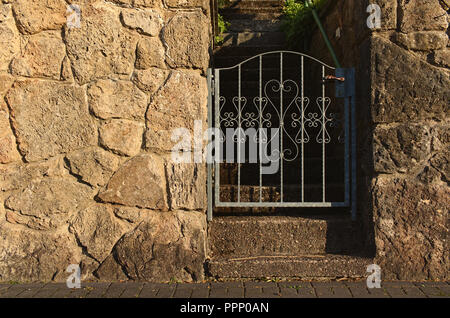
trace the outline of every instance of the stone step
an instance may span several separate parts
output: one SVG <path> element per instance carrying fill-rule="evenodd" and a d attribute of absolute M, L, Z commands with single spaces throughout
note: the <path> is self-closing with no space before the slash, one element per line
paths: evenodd
<path fill-rule="evenodd" d="M 311 255 L 332 253 L 349 254 L 358 250 L 358 240 L 355 227 L 351 220 L 349 215 L 307 216 L 227 216 L 215 217 L 209 224 L 208 230 L 210 259 L 229 259 L 245 257 Z"/>
<path fill-rule="evenodd" d="M 244 9 L 249 8 L 247 9 L 256 8 L 274 8 L 281 9 L 283 2 L 284 1 L 276 0 L 242 0 L 240 1 L 231 1 L 224 6 L 221 10 L 225 8 L 235 8 Z"/>
<path fill-rule="evenodd" d="M 226 21 L 230 23 L 227 29 L 231 32 L 276 32 L 280 31 L 281 25 L 281 21 L 277 20 L 258 20 L 250 19 L 252 20 L 240 19 L 234 19 Z"/>
<path fill-rule="evenodd" d="M 372 258 L 367 257 L 332 255 L 327 254 L 319 256 L 298 256 L 288 257 L 284 256 L 276 257 L 262 257 L 220 260 L 210 260 L 207 264 L 208 273 L 211 277 L 218 278 L 253 278 L 286 277 L 309 279 L 319 279 L 324 278 L 328 279 L 343 278 L 361 278 L 366 276 L 366 269 L 368 265 L 373 263 Z"/>
<path fill-rule="evenodd" d="M 345 193 L 344 184 L 325 184 L 325 198 L 327 202 L 343 202 Z M 260 198 L 260 187 L 256 185 L 240 185 L 240 202 L 258 202 Z M 304 198 L 305 202 L 322 202 L 322 197 L 323 193 L 322 184 L 308 184 L 304 183 Z M 220 198 L 221 202 L 238 202 L 238 185 L 232 185 L 220 184 Z M 299 185 L 285 184 L 283 188 L 283 202 L 297 202 L 301 201 L 301 186 Z M 268 186 L 263 183 L 262 192 L 263 192 L 262 199 L 263 202 L 281 202 L 281 189 L 279 185 L 275 186 Z M 256 176 L 254 179 L 258 179 Z"/>
<path fill-rule="evenodd" d="M 285 44 L 286 42 L 285 34 L 282 32 L 243 32 L 237 33 L 236 31 L 231 33 L 223 33 L 222 36 L 223 38 L 222 47 L 227 46 L 258 46 L 262 47 L 267 46 L 272 46 L 276 45 L 281 46 Z"/>
<path fill-rule="evenodd" d="M 282 17 L 282 13 L 277 10 L 273 10 L 273 9 L 265 11 L 259 11 L 255 12 L 254 10 L 249 10 L 245 11 L 237 9 L 225 9 L 219 11 L 223 17 L 225 21 L 234 20 L 278 20 Z"/>

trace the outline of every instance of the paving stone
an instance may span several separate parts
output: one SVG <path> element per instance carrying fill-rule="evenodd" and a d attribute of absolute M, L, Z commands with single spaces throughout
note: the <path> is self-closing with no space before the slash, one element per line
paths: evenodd
<path fill-rule="evenodd" d="M 222 287 L 220 287 L 222 288 L 216 287 L 217 288 L 211 287 L 209 295 L 209 298 L 226 298 L 228 297 L 228 293 L 226 288 Z"/>
<path fill-rule="evenodd" d="M 3 294 L 12 286 L 9 284 L 0 284 L 0 298 L 2 295 Z"/>
<path fill-rule="evenodd" d="M 359 298 L 366 298 L 370 297 L 370 294 L 367 288 L 366 283 L 367 282 L 346 282 L 345 284 L 349 289 L 352 295 L 352 297 Z"/>
<path fill-rule="evenodd" d="M 379 298 L 388 298 L 390 297 L 386 290 L 383 288 L 368 288 L 369 292 L 372 297 Z"/>
<path fill-rule="evenodd" d="M 245 298 L 259 298 L 263 297 L 263 293 L 262 288 L 256 287 L 247 288 L 246 286 L 245 291 Z"/>
<path fill-rule="evenodd" d="M 418 287 L 427 297 L 432 298 L 436 298 L 445 297 L 445 293 L 442 291 L 437 287 L 434 287 L 437 285 L 426 284 L 422 284 L 422 283 L 418 285 Z"/>
<path fill-rule="evenodd" d="M 403 287 L 404 292 L 406 293 L 407 297 L 414 298 L 423 298 L 427 296 L 416 286 L 412 285 L 413 286 L 407 286 Z"/>
<path fill-rule="evenodd" d="M 157 294 L 160 288 L 161 287 L 154 284 L 152 284 L 146 283 L 143 287 L 139 295 L 139 298 L 154 298 Z"/>
<path fill-rule="evenodd" d="M 193 290 L 193 287 L 189 285 L 186 285 L 178 284 L 176 288 L 175 292 L 173 296 L 175 298 L 190 298 L 192 294 Z"/>
<path fill-rule="evenodd" d="M 210 287 L 209 289 L 209 284 L 202 284 L 199 286 L 195 286 L 192 292 L 191 298 L 207 298 L 209 297 Z"/>
<path fill-rule="evenodd" d="M 125 289 L 120 298 L 137 298 L 139 295 L 144 285 L 144 283 L 136 283 L 132 282 L 134 283 L 126 283 Z"/>
<path fill-rule="evenodd" d="M 244 298 L 244 293 L 245 295 L 244 288 L 242 287 L 231 287 L 229 288 L 228 289 L 228 297 L 231 298 Z"/>
<path fill-rule="evenodd" d="M 406 295 L 402 288 L 401 288 L 399 284 L 398 287 L 384 287 L 391 297 L 395 298 L 399 298 L 406 297 Z"/>
<path fill-rule="evenodd" d="M 172 298 L 176 288 L 176 285 L 162 285 L 159 289 L 159 290 L 155 297 L 158 298 Z"/>
<path fill-rule="evenodd" d="M 271 286 L 263 287 L 262 294 L 264 298 L 276 298 L 280 297 L 280 290 L 278 286 L 279 285 L 273 285 Z"/>
<path fill-rule="evenodd" d="M 280 287 L 280 293 L 282 298 L 294 298 L 299 297 L 299 296 L 296 289 L 292 287 Z"/>

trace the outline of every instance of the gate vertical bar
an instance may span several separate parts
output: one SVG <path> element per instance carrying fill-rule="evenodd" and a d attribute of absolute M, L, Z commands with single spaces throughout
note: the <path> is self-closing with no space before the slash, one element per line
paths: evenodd
<path fill-rule="evenodd" d="M 349 150 L 350 146 L 349 143 L 350 131 L 349 127 L 350 123 L 349 106 L 350 100 L 349 102 L 350 97 L 344 97 L 344 103 L 345 101 L 344 110 L 344 136 L 345 148 L 344 153 L 345 161 L 344 165 L 345 175 L 344 179 L 345 185 L 345 198 L 344 200 L 347 205 L 350 201 L 350 160 Z"/>
<path fill-rule="evenodd" d="M 212 153 L 207 153 L 207 201 L 208 199 L 207 206 L 207 220 L 212 222 L 213 217 L 213 213 L 212 190 Z M 212 126 L 212 101 L 213 103 L 212 94 L 212 69 L 208 67 L 207 74 L 208 96 L 208 114 L 207 116 L 209 133 L 211 133 Z M 212 137 L 212 133 L 207 135 Z M 210 140 L 207 142 L 210 143 Z"/>
<path fill-rule="evenodd" d="M 219 134 L 219 136 L 215 136 L 215 169 L 214 179 L 215 187 L 215 199 L 216 205 L 220 200 L 220 165 L 222 156 L 220 143 L 221 141 L 220 112 L 220 70 L 216 69 L 214 71 L 214 96 L 215 126 L 216 130 Z"/>
<path fill-rule="evenodd" d="M 326 165 L 325 160 L 326 156 L 325 153 L 326 149 L 325 147 L 325 143 L 326 117 L 326 111 L 325 104 L 326 106 L 325 98 L 325 94 L 326 90 L 325 85 L 325 68 L 326 67 L 322 66 L 322 118 L 322 191 L 322 201 L 326 203 L 325 197 L 326 199 Z"/>
<path fill-rule="evenodd" d="M 260 153 L 259 160 L 259 186 L 260 184 L 259 191 L 259 202 L 262 202 L 262 157 L 263 159 L 262 150 L 262 115 L 263 117 L 262 110 L 262 55 L 260 55 L 259 58 L 259 155 Z"/>
<path fill-rule="evenodd" d="M 304 123 L 305 125 L 304 116 L 305 111 L 304 106 L 304 56 L 301 56 L 301 128 L 301 180 L 301 202 L 304 202 Z"/>
<path fill-rule="evenodd" d="M 355 96 L 356 92 L 355 87 L 355 68 L 350 68 L 348 74 L 348 81 L 347 85 L 349 85 L 351 106 L 351 135 L 352 157 L 352 197 L 351 208 L 352 220 L 356 220 L 357 214 L 357 138 L 356 131 L 357 133 L 356 110 L 356 101 Z"/>
<path fill-rule="evenodd" d="M 284 159 L 283 138 L 284 121 L 283 104 L 283 89 L 284 91 L 283 82 L 283 54 L 281 51 L 280 56 L 280 149 L 281 147 L 280 156 L 281 179 L 280 181 L 281 185 L 280 189 L 281 201 L 282 203 L 284 201 L 284 197 L 283 192 L 284 194 L 283 179 L 283 163 Z"/>
<path fill-rule="evenodd" d="M 242 114 L 241 113 L 242 109 L 241 108 L 241 65 L 239 65 L 238 70 L 238 152 L 237 156 L 238 158 L 238 193 L 237 202 L 240 202 L 241 186 L 241 127 L 242 122 L 241 118 Z"/>

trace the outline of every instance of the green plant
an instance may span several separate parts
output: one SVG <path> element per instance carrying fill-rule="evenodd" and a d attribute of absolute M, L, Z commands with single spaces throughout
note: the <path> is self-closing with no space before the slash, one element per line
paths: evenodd
<path fill-rule="evenodd" d="M 312 7 L 305 5 L 303 0 L 286 0 L 286 1 L 283 7 L 283 19 L 281 29 L 286 34 L 286 38 L 289 45 L 290 46 L 297 49 L 308 43 L 311 39 L 311 31 L 315 24 L 312 14 Z M 315 9 L 319 11 L 324 7 L 328 0 L 313 0 L 312 2 Z"/>
<path fill-rule="evenodd" d="M 222 15 L 218 14 L 217 19 L 218 17 L 218 35 L 215 36 L 215 43 L 218 45 L 222 43 L 224 39 L 222 35 L 222 34 L 226 32 L 230 24 L 229 22 L 225 21 Z"/>

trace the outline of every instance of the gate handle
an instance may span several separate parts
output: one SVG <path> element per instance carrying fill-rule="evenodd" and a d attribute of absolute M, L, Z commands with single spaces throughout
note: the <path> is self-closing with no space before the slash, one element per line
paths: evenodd
<path fill-rule="evenodd" d="M 334 80 L 342 82 L 346 81 L 345 80 L 345 78 L 343 77 L 337 77 L 333 75 L 326 75 L 324 79 L 327 80 Z"/>

